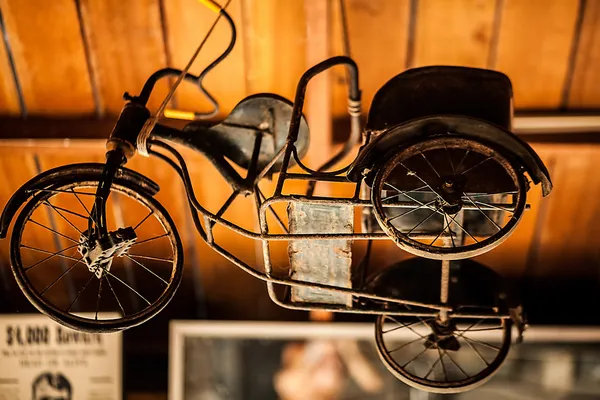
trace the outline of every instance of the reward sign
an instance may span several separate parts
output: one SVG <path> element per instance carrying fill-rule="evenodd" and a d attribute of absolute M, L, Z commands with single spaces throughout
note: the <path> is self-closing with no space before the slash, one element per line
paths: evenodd
<path fill-rule="evenodd" d="M 122 337 L 121 333 L 111 334 L 91 334 L 75 331 L 55 323 L 43 315 L 24 315 L 20 316 L 0 316 L 0 400 L 35 400 L 42 399 L 65 400 L 77 399 L 94 400 L 119 400 L 122 396 L 121 370 L 122 362 Z"/>

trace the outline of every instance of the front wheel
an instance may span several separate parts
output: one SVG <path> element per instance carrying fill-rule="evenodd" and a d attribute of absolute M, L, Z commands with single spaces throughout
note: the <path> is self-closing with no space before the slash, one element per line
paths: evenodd
<path fill-rule="evenodd" d="M 88 231 L 96 223 L 92 214 L 99 180 L 72 176 L 51 182 L 37 193 L 24 207 L 15 222 L 10 243 L 10 254 L 12 269 L 18 284 L 31 303 L 40 311 L 59 323 L 74 329 L 90 332 L 109 332 L 123 330 L 143 323 L 161 311 L 173 297 L 182 279 L 183 265 L 183 252 L 180 238 L 172 220 L 166 211 L 153 197 L 136 189 L 134 184 L 127 182 L 117 182 L 112 185 L 105 209 L 107 234 L 100 238 L 93 238 Z"/>

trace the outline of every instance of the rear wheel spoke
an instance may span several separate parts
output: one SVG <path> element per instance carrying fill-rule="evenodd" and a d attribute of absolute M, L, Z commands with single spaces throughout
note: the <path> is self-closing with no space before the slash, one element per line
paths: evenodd
<path fill-rule="evenodd" d="M 499 231 L 501 231 L 503 229 L 494 221 L 484 212 L 481 209 L 466 193 L 463 193 L 469 200 L 480 212 L 480 213 L 484 215 L 486 219 L 492 223 L 498 230 Z"/>

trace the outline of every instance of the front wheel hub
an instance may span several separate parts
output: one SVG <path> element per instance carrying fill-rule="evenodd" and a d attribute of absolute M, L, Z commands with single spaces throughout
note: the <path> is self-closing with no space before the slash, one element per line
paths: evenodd
<path fill-rule="evenodd" d="M 137 239 L 137 235 L 132 227 L 118 229 L 118 230 L 109 232 L 99 239 L 89 239 L 88 231 L 84 231 L 79 239 L 79 243 L 78 250 L 87 266 L 90 272 L 94 273 L 98 279 L 102 278 L 104 272 L 109 272 L 114 256 L 124 256 Z"/>

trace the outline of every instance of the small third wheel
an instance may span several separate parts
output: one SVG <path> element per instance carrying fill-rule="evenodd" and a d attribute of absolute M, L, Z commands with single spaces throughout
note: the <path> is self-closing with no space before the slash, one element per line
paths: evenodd
<path fill-rule="evenodd" d="M 421 390 L 437 393 L 458 393 L 473 389 L 489 380 L 505 360 L 511 341 L 511 320 L 503 317 L 491 318 L 451 318 L 443 322 L 437 317 L 428 317 L 380 315 L 376 321 L 375 332 L 377 350 L 382 361 L 389 371 L 406 384 Z"/>

